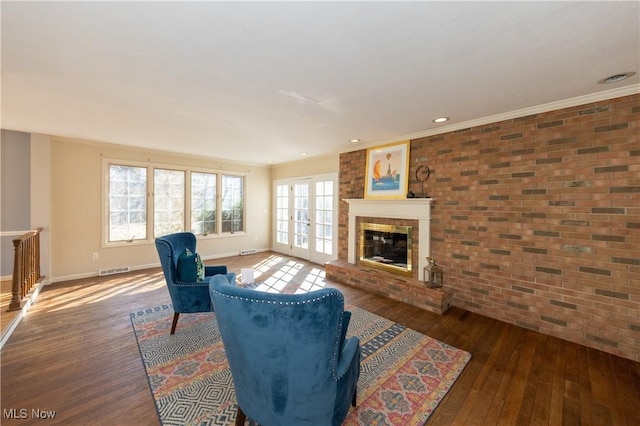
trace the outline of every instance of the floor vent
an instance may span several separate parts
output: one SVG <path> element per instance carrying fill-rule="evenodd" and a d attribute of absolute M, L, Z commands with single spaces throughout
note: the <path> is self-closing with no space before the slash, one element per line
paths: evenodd
<path fill-rule="evenodd" d="M 240 255 L 244 255 L 253 254 L 257 252 L 257 250 L 255 249 L 245 249 L 247 250 L 242 250 L 240 251 Z"/>
<path fill-rule="evenodd" d="M 110 269 L 105 269 L 99 270 L 99 276 L 104 276 L 122 273 L 129 272 L 130 269 L 128 265 L 123 267 Z"/>

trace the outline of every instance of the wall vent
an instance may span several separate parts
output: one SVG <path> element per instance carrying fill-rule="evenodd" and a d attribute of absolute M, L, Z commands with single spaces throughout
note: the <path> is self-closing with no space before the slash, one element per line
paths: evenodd
<path fill-rule="evenodd" d="M 244 255 L 253 254 L 257 252 L 257 250 L 255 249 L 245 249 L 247 250 L 242 250 L 240 251 L 240 255 Z"/>
<path fill-rule="evenodd" d="M 122 273 L 129 272 L 130 269 L 129 266 L 124 266 L 124 267 L 108 269 L 103 269 L 99 270 L 99 276 L 104 276 Z"/>

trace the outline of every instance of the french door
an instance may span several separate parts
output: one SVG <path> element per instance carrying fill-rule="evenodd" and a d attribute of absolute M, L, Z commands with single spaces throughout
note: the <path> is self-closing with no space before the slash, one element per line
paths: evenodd
<path fill-rule="evenodd" d="M 275 221 L 274 225 L 273 246 L 274 251 L 297 257 L 317 263 L 322 263 L 337 258 L 337 175 L 333 174 L 300 179 L 275 181 L 274 186 Z"/>

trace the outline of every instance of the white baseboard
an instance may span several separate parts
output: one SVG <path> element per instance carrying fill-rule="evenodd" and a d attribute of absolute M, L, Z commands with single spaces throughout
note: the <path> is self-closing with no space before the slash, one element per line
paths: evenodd
<path fill-rule="evenodd" d="M 0 350 L 25 315 L 38 296 L 42 288 L 46 285 L 62 282 L 99 276 L 98 270 L 91 272 L 55 277 L 50 278 L 46 277 L 39 283 L 29 299 L 25 303 L 21 309 L 11 321 L 0 339 Z M 229 257 L 240 256 L 239 252 L 232 252 L 214 255 L 204 256 L 202 260 L 212 260 Z M 130 271 L 142 270 L 156 268 L 160 267 L 160 262 L 151 264 L 132 266 L 128 267 Z M 268 248 L 256 249 L 256 252 L 261 252 L 272 251 Z M 11 275 L 4 277 L 3 275 L 2 279 L 12 279 Z"/>
<path fill-rule="evenodd" d="M 50 284 L 94 277 L 100 276 L 97 270 L 96 271 L 84 273 L 62 276 L 56 277 L 52 277 L 48 282 Z M 202 256 L 202 260 L 213 260 L 228 257 L 239 256 L 239 252 L 231 252 L 229 253 L 225 253 L 207 256 Z M 129 271 L 133 271 L 156 268 L 160 267 L 160 262 L 156 263 L 143 265 L 129 266 Z M 256 249 L 256 252 L 262 252 L 269 251 L 272 249 L 265 248 L 260 249 Z"/>
<path fill-rule="evenodd" d="M 95 271 L 93 272 L 89 272 L 85 273 L 62 276 L 58 277 L 54 277 L 51 279 L 51 283 L 65 282 L 68 281 L 88 278 L 95 277 L 99 277 L 99 271 Z M 129 267 L 129 271 L 133 271 L 140 270 L 149 269 L 157 267 L 160 267 L 160 263 L 156 263 L 154 264 L 132 266 Z"/>

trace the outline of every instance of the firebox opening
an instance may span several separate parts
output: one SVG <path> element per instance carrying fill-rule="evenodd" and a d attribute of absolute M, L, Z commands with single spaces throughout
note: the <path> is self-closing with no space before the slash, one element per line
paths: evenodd
<path fill-rule="evenodd" d="M 390 225 L 370 223 L 360 223 L 360 261 L 365 264 L 374 267 L 410 276 L 412 272 L 412 226 L 406 226 Z"/>

